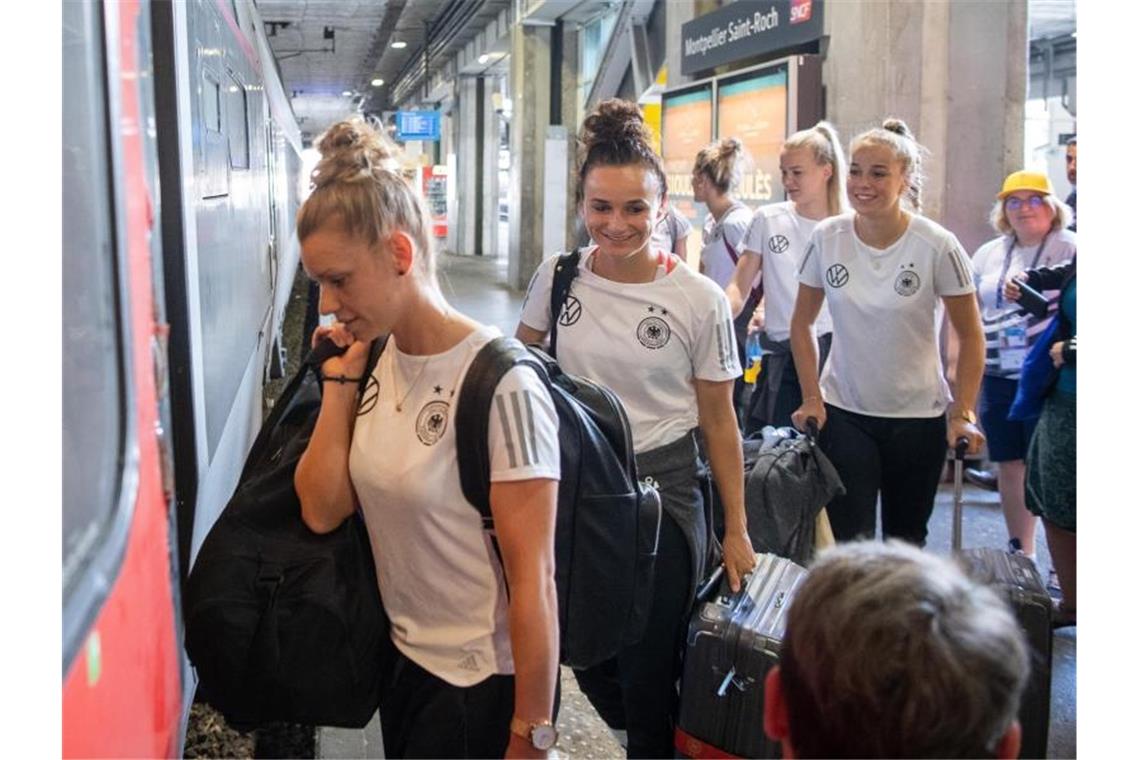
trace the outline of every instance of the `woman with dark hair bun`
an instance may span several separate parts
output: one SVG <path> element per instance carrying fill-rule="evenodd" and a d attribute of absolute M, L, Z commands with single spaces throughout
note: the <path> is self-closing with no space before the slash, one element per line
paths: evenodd
<path fill-rule="evenodd" d="M 398 757 L 544 757 L 557 738 L 553 726 L 559 644 L 553 546 L 559 471 L 558 419 L 546 386 L 529 369 L 514 368 L 501 379 L 495 393 L 526 398 L 526 414 L 509 421 L 490 414 L 487 447 L 490 454 L 490 505 L 501 558 L 489 551 L 480 513 L 463 497 L 454 424 L 456 394 L 477 351 L 499 333 L 450 308 L 437 284 L 429 216 L 420 196 L 399 173 L 396 148 L 371 124 L 356 118 L 335 125 L 317 142 L 322 157 L 312 176 L 313 191 L 298 213 L 297 228 L 305 271 L 320 285 L 320 312 L 335 316 L 334 324 L 317 328 L 312 343 L 326 337 L 347 350 L 321 365 L 322 397 L 318 421 L 293 477 L 305 523 L 317 534 L 332 531 L 359 508 L 367 525 L 379 586 L 398 656 L 383 692 L 381 722 L 385 755 Z M 366 371 L 370 342 L 387 335 L 386 347 L 368 376 L 363 399 L 358 389 Z M 526 425 L 533 456 L 517 463 L 512 443 Z"/>
<path fill-rule="evenodd" d="M 883 537 L 895 537 L 922 547 L 949 445 L 964 437 L 972 454 L 985 442 L 974 412 L 986 355 L 970 260 L 953 234 L 921 215 L 922 149 L 901 120 L 887 119 L 881 127 L 861 134 L 851 142 L 847 194 L 854 211 L 820 221 L 812 234 L 799 273 L 799 287 L 789 332 L 803 402 L 791 417 L 799 429 L 813 416 L 822 430 L 821 445 L 841 476 L 847 491 L 827 507 L 837 540 L 876 536 L 876 505 L 881 492 Z M 942 366 L 938 339 L 944 310 L 960 344 L 953 397 Z M 811 330 L 825 299 L 834 321 L 830 355 L 819 378 L 817 344 Z"/>
<path fill-rule="evenodd" d="M 695 590 L 709 563 L 710 543 L 701 490 L 705 472 L 696 443 L 696 428 L 704 435 L 713 475 L 725 506 L 726 529 L 722 556 L 732 589 L 756 563 L 745 522 L 741 442 L 732 403 L 733 381 L 741 372 L 727 299 L 717 284 L 681 263 L 675 255 L 651 245 L 651 235 L 666 195 L 666 175 L 636 104 L 608 99 L 586 118 L 581 131 L 578 197 L 582 219 L 595 244 L 565 257 L 553 256 L 540 265 L 531 282 L 516 335 L 526 343 L 540 343 L 553 328 L 557 331 L 557 357 L 563 369 L 610 387 L 622 401 L 629 415 L 639 475 L 657 483 L 664 505 L 649 620 L 643 640 L 621 651 L 613 664 L 577 673 L 582 688 L 611 727 L 627 729 L 629 757 L 671 757 L 681 650 Z M 562 312 L 551 315 L 551 288 L 558 267 L 571 266 L 576 273 Z M 620 689 L 608 677 L 615 672 Z"/>

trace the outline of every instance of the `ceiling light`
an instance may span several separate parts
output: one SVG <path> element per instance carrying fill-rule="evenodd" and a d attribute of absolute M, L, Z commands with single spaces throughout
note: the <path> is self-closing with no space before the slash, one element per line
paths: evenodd
<path fill-rule="evenodd" d="M 478 57 L 478 64 L 486 64 L 490 57 L 488 54 L 483 54 Z"/>
<path fill-rule="evenodd" d="M 394 49 L 402 49 L 407 47 L 407 42 L 398 40 L 391 43 L 391 47 Z"/>
<path fill-rule="evenodd" d="M 342 96 L 347 97 L 351 97 L 354 93 L 350 90 L 346 90 L 342 92 Z"/>
<path fill-rule="evenodd" d="M 373 87 L 379 87 L 384 84 L 384 80 L 381 78 L 376 78 L 370 81 Z"/>

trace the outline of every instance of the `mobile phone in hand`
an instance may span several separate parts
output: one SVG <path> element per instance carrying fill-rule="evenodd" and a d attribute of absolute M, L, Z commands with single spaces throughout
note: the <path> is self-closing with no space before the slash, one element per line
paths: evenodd
<path fill-rule="evenodd" d="M 1046 317 L 1048 310 L 1048 301 L 1041 293 L 1030 287 L 1023 281 L 1019 281 L 1020 296 L 1017 300 L 1018 305 L 1021 306 L 1023 313 L 1028 313 L 1040 319 Z"/>

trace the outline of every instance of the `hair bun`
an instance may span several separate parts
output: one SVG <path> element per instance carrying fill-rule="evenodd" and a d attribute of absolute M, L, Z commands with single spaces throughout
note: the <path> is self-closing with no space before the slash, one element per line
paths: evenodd
<path fill-rule="evenodd" d="M 883 121 L 882 128 L 886 130 L 907 138 L 913 139 L 913 134 L 907 125 L 903 120 L 893 117 L 889 117 Z"/>
<path fill-rule="evenodd" d="M 647 144 L 651 142 L 651 134 L 637 105 L 629 101 L 613 98 L 600 103 L 595 111 L 586 118 L 583 124 L 583 141 L 587 148 L 599 143 L 623 143 L 631 141 L 643 142 Z"/>
<path fill-rule="evenodd" d="M 376 171 L 397 170 L 399 151 L 378 126 L 358 115 L 330 126 L 316 141 L 316 146 L 321 155 L 321 159 L 311 176 L 312 187 L 317 188 L 337 180 L 352 181 L 370 176 Z"/>
<path fill-rule="evenodd" d="M 721 155 L 725 157 L 742 154 L 744 150 L 744 145 L 737 137 L 728 137 L 721 140 Z"/>

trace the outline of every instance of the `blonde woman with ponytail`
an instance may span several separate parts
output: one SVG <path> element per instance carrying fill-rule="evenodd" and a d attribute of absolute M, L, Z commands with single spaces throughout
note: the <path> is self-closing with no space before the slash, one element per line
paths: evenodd
<path fill-rule="evenodd" d="M 315 330 L 313 344 L 325 337 L 348 350 L 322 364 L 322 402 L 314 432 L 294 473 L 304 522 L 317 534 L 332 531 L 359 508 L 367 525 L 382 598 L 398 655 L 382 697 L 381 723 L 386 757 L 543 757 L 551 736 L 559 647 L 552 533 L 560 468 L 557 417 L 547 389 L 532 372 L 521 367 L 507 372 L 495 392 L 525 397 L 532 457 L 517 464 L 509 441 L 520 438 L 522 420 L 489 419 L 490 503 L 502 559 L 488 551 L 480 513 L 465 500 L 460 484 L 454 422 L 456 394 L 478 349 L 499 333 L 452 309 L 438 288 L 427 210 L 419 196 L 398 172 L 396 148 L 370 124 L 359 118 L 335 124 L 317 143 L 322 157 L 312 176 L 313 191 L 297 215 L 304 269 L 320 285 L 320 311 L 336 320 Z M 383 335 L 388 339 L 361 395 L 357 390 L 366 372 L 370 343 Z M 526 737 L 514 725 L 543 727 L 544 742 Z"/>
<path fill-rule="evenodd" d="M 822 430 L 821 445 L 841 476 L 847 492 L 827 507 L 837 540 L 876 536 L 876 505 L 881 494 L 883 535 L 923 546 L 948 447 L 965 438 L 969 453 L 977 452 L 984 440 L 974 413 L 986 353 L 971 263 L 954 234 L 921 215 L 922 149 L 901 120 L 887 119 L 881 127 L 864 132 L 852 141 L 846 193 L 854 211 L 821 221 L 813 233 L 799 271 L 799 289 L 789 332 L 803 399 L 792 419 L 801 430 L 814 417 Z M 953 398 L 940 357 L 939 337 L 944 310 L 960 345 Z M 817 376 L 818 352 L 812 329 L 826 301 L 834 324 L 832 348 L 821 378 Z"/>
<path fill-rule="evenodd" d="M 743 421 L 746 436 L 768 425 L 791 426 L 791 415 L 802 401 L 796 367 L 792 359 L 789 328 L 797 289 L 797 272 L 811 234 L 819 221 L 847 210 L 844 189 L 846 169 L 843 151 L 833 126 L 823 121 L 811 128 L 794 133 L 785 142 L 780 153 L 780 173 L 789 200 L 760 207 L 752 217 L 742 245 L 743 251 L 725 290 L 737 319 L 750 319 L 747 332 L 760 331 L 762 343 L 767 352 Z M 816 324 L 821 364 L 826 360 L 831 338 L 831 319 L 825 306 Z"/>

